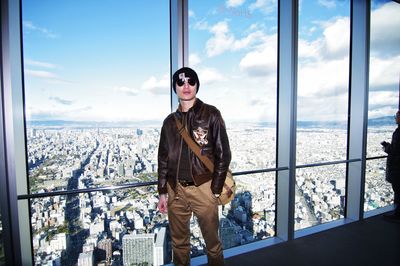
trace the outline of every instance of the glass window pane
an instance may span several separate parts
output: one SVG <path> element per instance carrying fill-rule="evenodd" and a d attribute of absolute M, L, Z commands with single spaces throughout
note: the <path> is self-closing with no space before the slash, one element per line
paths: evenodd
<path fill-rule="evenodd" d="M 339 219 L 344 218 L 345 199 L 346 165 L 344 164 L 333 165 L 296 169 L 296 182 L 295 219 L 295 230 L 301 229 Z"/>
<path fill-rule="evenodd" d="M 27 149 L 30 193 L 89 188 L 156 180 L 158 142 L 162 121 L 170 111 L 170 92 L 169 1 L 80 1 L 22 0 L 23 48 Z M 72 264 L 111 261 L 118 265 L 129 258 L 142 259 L 147 258 L 145 251 L 134 249 L 141 254 L 129 255 L 130 239 L 124 243 L 123 237 L 135 234 L 150 236 L 166 226 L 166 218 L 157 212 L 157 195 L 155 185 L 142 188 L 40 198 L 31 200 L 32 241 L 35 265 L 47 265 L 53 263 L 60 265 Z M 158 249 L 155 242 L 153 251 L 162 248 L 165 256 L 160 264 L 171 262 L 166 240 Z"/>
<path fill-rule="evenodd" d="M 400 50 L 400 34 L 399 30 L 400 24 L 400 4 L 389 0 L 371 0 L 370 29 L 370 39 L 369 94 L 368 117 L 367 157 L 386 156 L 382 149 L 381 142 L 384 141 L 390 142 L 393 132 L 397 126 L 393 117 L 399 108 L 399 96 Z M 392 203 L 393 197 L 390 184 L 385 181 L 385 177 L 386 159 L 367 160 L 366 174 L 365 199 L 364 211 L 367 211 L 382 207 Z"/>
<path fill-rule="evenodd" d="M 221 112 L 226 123 L 232 152 L 232 161 L 230 166 L 234 172 L 271 168 L 276 168 L 276 120 L 277 96 L 277 3 L 273 1 L 255 3 L 243 1 L 208 1 L 190 0 L 189 5 L 189 66 L 198 72 L 201 85 L 198 96 L 202 100 L 217 107 Z M 239 191 L 231 205 L 225 207 L 221 214 L 220 231 L 224 248 L 241 245 L 275 235 L 275 173 L 235 176 Z"/>
<path fill-rule="evenodd" d="M 298 82 L 297 116 L 298 120 L 297 149 L 297 165 L 346 159 L 348 102 L 349 55 L 350 33 L 350 5 L 349 1 L 301 1 L 299 11 Z"/>
<path fill-rule="evenodd" d="M 375 159 L 366 161 L 365 186 L 365 192 L 364 211 L 368 211 L 387 206 L 388 205 L 393 204 L 393 191 L 390 183 L 386 182 L 385 177 L 386 159 Z"/>
<path fill-rule="evenodd" d="M 296 165 L 303 165 L 321 162 L 326 162 L 346 159 L 347 145 L 348 88 L 349 70 L 350 24 L 350 1 L 301 1 L 299 9 L 298 74 L 298 81 L 296 153 Z M 343 217 L 345 189 L 345 166 L 340 165 L 296 169 L 296 195 L 295 218 L 295 230 L 300 229 L 335 220 Z"/>
<path fill-rule="evenodd" d="M 27 143 L 30 189 L 30 193 L 92 187 L 153 179 L 157 164 L 156 157 L 159 130 L 163 120 L 170 112 L 169 29 L 169 1 L 133 1 L 123 0 L 116 3 L 108 1 L 81 1 L 23 0 L 22 4 L 24 69 L 27 129 Z"/>
<path fill-rule="evenodd" d="M 198 72 L 201 84 L 198 97 L 208 103 L 214 105 L 221 111 L 227 126 L 233 156 L 231 167 L 234 172 L 239 171 L 270 168 L 275 168 L 277 87 L 277 6 L 275 2 L 265 2 L 257 4 L 243 1 L 209 1 L 190 0 L 189 5 L 189 66 Z"/>

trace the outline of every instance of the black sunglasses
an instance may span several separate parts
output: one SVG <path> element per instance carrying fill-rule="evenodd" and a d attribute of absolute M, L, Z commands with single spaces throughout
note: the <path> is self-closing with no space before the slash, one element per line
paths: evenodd
<path fill-rule="evenodd" d="M 189 85 L 194 86 L 196 84 L 196 80 L 192 78 L 188 78 L 187 81 Z M 177 83 L 178 86 L 183 86 L 185 82 L 186 79 L 178 79 L 176 83 Z"/>

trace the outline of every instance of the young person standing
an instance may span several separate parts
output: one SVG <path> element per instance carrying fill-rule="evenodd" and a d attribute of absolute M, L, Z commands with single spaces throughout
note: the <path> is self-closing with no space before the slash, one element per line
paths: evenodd
<path fill-rule="evenodd" d="M 189 224 L 192 213 L 196 216 L 206 244 L 208 265 L 224 265 L 222 246 L 218 233 L 219 226 L 218 209 L 218 198 L 222 190 L 231 159 L 231 151 L 224 121 L 219 110 L 215 107 L 202 102 L 196 95 L 200 86 L 200 82 L 196 72 L 192 68 L 184 67 L 174 73 L 172 82 L 173 88 L 179 99 L 179 108 L 165 119 L 162 126 L 158 153 L 158 186 L 159 200 L 158 207 L 161 212 L 168 214 L 173 250 L 173 261 L 175 265 L 190 265 L 190 231 Z M 197 156 L 193 153 L 178 130 L 187 130 L 190 136 L 197 144 L 201 148 L 202 154 L 207 156 L 214 164 L 214 171 L 210 172 Z M 182 128 L 178 129 L 176 119 L 181 122 Z"/>

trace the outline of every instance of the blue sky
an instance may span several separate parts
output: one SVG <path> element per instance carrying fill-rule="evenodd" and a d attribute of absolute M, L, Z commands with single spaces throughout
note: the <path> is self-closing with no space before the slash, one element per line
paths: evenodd
<path fill-rule="evenodd" d="M 169 101 L 169 1 L 91 0 L 22 0 L 26 110 L 28 120 L 51 120 L 55 119 L 72 120 L 109 121 L 161 120 L 170 112 Z M 251 0 L 208 1 L 190 0 L 189 5 L 189 65 L 196 69 L 200 77 L 201 87 L 198 96 L 205 101 L 215 105 L 219 108 L 227 121 L 274 121 L 276 116 L 276 71 L 277 5 L 275 0 Z M 301 0 L 300 5 L 299 24 L 298 115 L 300 120 L 345 120 L 347 115 L 347 93 L 350 3 L 346 0 L 319 0 L 311 1 Z M 397 29 L 400 24 L 400 5 L 379 3 L 373 5 L 371 33 L 371 76 L 370 117 L 376 117 L 392 114 L 395 107 L 394 88 L 400 69 L 400 37 Z M 316 108 L 331 115 L 318 115 Z"/>

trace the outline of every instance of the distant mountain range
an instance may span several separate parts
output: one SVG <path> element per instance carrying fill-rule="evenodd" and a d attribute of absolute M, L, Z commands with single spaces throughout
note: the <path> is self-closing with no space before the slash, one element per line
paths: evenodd
<path fill-rule="evenodd" d="M 323 122 L 317 121 L 318 122 L 312 121 L 298 121 L 298 127 L 307 128 L 343 128 L 343 129 L 347 128 L 347 121 L 321 121 Z M 372 119 L 368 119 L 368 126 L 371 127 L 379 127 L 394 126 L 395 122 L 393 116 L 388 116 L 384 117 L 376 118 Z"/>
<path fill-rule="evenodd" d="M 161 127 L 162 121 L 153 120 L 139 121 L 131 121 L 109 122 L 87 121 L 78 121 L 56 120 L 37 120 L 33 121 L 27 121 L 27 127 Z M 301 128 L 340 128 L 344 129 L 348 126 L 346 121 L 298 121 L 297 126 Z M 377 127 L 389 126 L 393 126 L 395 122 L 393 116 L 382 117 L 368 120 L 368 126 Z M 268 122 L 254 123 L 240 122 L 234 123 L 234 125 L 263 127 L 274 127 L 275 123 Z"/>

